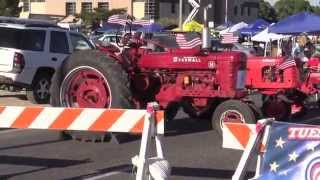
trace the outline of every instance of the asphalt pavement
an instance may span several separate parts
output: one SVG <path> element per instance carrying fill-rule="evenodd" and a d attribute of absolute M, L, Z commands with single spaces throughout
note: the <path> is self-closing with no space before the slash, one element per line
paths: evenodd
<path fill-rule="evenodd" d="M 139 153 L 140 139 L 136 137 L 121 137 L 122 141 L 119 145 L 113 141 L 104 143 L 84 142 L 63 139 L 60 132 L 56 131 L 36 130 L 11 130 L 0 130 L 0 179 L 29 180 L 40 179 L 53 180 L 57 179 L 72 180 L 80 179 L 95 180 L 102 180 L 106 179 L 119 180 L 135 179 L 132 173 L 131 158 Z M 184 113 L 180 112 L 177 117 L 168 127 L 164 141 L 164 152 L 172 167 L 172 180 L 187 180 L 226 179 L 230 179 L 241 156 L 242 151 L 230 150 L 221 148 L 221 139 L 211 127 L 211 123 L 206 120 L 189 119 Z M 0 91 L 0 105 L 20 105 L 24 106 L 31 105 L 26 99 L 23 92 L 15 93 L 4 93 Z M 317 122 L 319 112 L 315 111 L 297 119 L 313 123 Z M 249 169 L 249 176 L 252 175 L 255 163 L 254 159 Z"/>

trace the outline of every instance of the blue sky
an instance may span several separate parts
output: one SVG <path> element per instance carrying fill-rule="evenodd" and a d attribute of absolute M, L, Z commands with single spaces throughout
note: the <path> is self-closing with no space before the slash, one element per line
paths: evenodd
<path fill-rule="evenodd" d="M 316 6 L 314 5 L 320 6 L 320 0 L 309 0 L 310 4 Z M 269 2 L 273 5 L 277 0 L 265 0 Z"/>

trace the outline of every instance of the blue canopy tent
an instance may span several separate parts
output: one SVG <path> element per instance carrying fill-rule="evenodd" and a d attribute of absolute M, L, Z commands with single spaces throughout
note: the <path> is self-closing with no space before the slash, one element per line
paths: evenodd
<path fill-rule="evenodd" d="M 157 32 L 162 32 L 164 28 L 159 24 L 155 23 L 151 23 L 153 24 L 143 26 L 143 27 L 137 30 L 137 31 L 142 32 L 152 33 Z"/>
<path fill-rule="evenodd" d="M 298 13 L 288 17 L 280 21 L 271 27 L 269 28 L 269 32 L 281 34 L 290 34 L 309 33 L 319 33 L 320 31 L 320 16 L 316 15 L 316 14 L 305 12 L 301 12 L 303 13 Z"/>
<path fill-rule="evenodd" d="M 130 26 L 132 31 L 137 31 L 137 30 L 142 28 L 143 26 L 139 24 L 131 24 L 131 26 Z M 126 29 L 127 27 L 127 31 L 129 27 L 127 25 Z"/>
<path fill-rule="evenodd" d="M 230 21 L 227 22 L 220 25 L 215 28 L 217 31 L 221 31 L 233 25 L 234 24 Z"/>
<path fill-rule="evenodd" d="M 124 26 L 120 24 L 112 23 L 106 23 L 102 25 L 104 26 L 102 27 L 97 29 L 96 32 L 101 33 L 115 33 L 121 31 L 125 30 L 124 29 Z M 134 24 L 131 25 L 131 29 L 132 31 L 136 31 L 144 26 L 141 25 L 135 24 Z M 126 28 L 127 32 L 129 29 L 128 25 Z"/>
<path fill-rule="evenodd" d="M 257 20 L 252 23 L 251 23 L 246 27 L 239 30 L 240 35 L 243 36 L 253 36 L 262 31 L 269 26 L 269 23 L 262 19 L 257 19 Z"/>
<path fill-rule="evenodd" d="M 103 33 L 114 33 L 118 31 L 121 31 L 123 28 L 123 26 L 119 24 L 111 23 L 105 23 L 104 22 L 103 27 L 97 29 L 96 32 Z"/>

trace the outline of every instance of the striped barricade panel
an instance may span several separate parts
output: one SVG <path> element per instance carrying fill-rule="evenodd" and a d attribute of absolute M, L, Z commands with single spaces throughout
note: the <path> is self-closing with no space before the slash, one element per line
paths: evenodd
<path fill-rule="evenodd" d="M 249 141 L 251 135 L 255 134 L 256 132 L 255 127 L 256 129 L 256 125 L 254 124 L 231 123 L 230 123 L 224 123 L 223 130 L 223 148 L 228 148 L 233 149 L 244 150 Z"/>
<path fill-rule="evenodd" d="M 144 124 L 144 120 L 147 113 L 147 110 L 115 109 L 82 108 L 39 107 L 3 106 L 5 107 L 0 107 L 0 128 L 38 129 L 61 130 L 97 131 L 114 132 L 142 133 Z M 164 111 L 156 111 L 154 117 L 157 124 L 157 134 L 164 134 Z"/>

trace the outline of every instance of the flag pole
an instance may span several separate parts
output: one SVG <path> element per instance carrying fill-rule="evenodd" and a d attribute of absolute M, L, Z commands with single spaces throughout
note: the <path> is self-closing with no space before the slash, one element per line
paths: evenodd
<path fill-rule="evenodd" d="M 182 30 L 182 22 L 183 24 L 182 20 L 183 16 L 182 18 L 183 14 L 183 0 L 179 0 L 179 29 Z"/>

